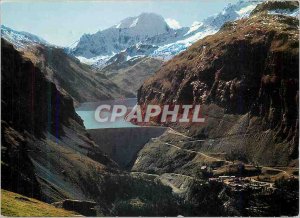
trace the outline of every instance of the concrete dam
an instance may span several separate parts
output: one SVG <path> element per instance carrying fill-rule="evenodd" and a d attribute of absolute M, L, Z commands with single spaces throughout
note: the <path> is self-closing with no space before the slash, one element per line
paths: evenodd
<path fill-rule="evenodd" d="M 88 131 L 94 141 L 100 146 L 101 150 L 111 157 L 122 169 L 130 170 L 136 158 L 137 154 L 150 139 L 157 137 L 163 134 L 168 128 L 162 127 L 132 127 L 130 128 L 115 128 L 93 129 L 89 129 Z"/>

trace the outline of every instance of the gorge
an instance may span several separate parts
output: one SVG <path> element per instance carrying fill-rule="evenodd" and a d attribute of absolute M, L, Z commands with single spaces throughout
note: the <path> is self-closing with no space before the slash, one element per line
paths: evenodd
<path fill-rule="evenodd" d="M 27 205 L 17 211 L 19 216 L 52 214 L 56 216 L 68 215 L 101 216 L 298 216 L 299 210 L 299 3 L 295 1 L 239 1 L 235 4 L 229 5 L 221 12 L 191 27 L 172 29 L 160 15 L 145 12 L 138 16 L 126 18 L 116 25 L 93 34 L 84 34 L 77 45 L 72 48 L 57 47 L 34 35 L 1 26 L 1 186 L 4 202 L 1 206 L 5 216 L 15 214 L 18 205 Z M 158 118 L 146 123 L 128 122 L 122 118 L 114 122 L 98 123 L 95 118 L 95 112 L 98 106 L 103 105 L 124 105 L 129 108 L 151 105 L 201 105 L 201 114 L 206 121 L 199 123 L 173 121 L 159 122 Z M 82 63 L 89 59 L 93 64 Z M 146 107 L 141 107 L 144 115 Z"/>

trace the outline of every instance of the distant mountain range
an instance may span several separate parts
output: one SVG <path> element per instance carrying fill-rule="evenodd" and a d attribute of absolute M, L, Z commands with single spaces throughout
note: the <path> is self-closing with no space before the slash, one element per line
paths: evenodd
<path fill-rule="evenodd" d="M 127 54 L 127 59 L 137 56 L 148 56 L 157 57 L 166 60 L 183 51 L 193 43 L 200 39 L 217 32 L 224 23 L 242 18 L 247 17 L 256 6 L 256 5 L 263 1 L 260 0 L 256 1 L 240 1 L 235 4 L 230 4 L 221 12 L 215 15 L 209 17 L 201 22 L 194 22 L 191 27 L 184 27 L 177 29 L 172 29 L 162 16 L 152 13 L 143 13 L 136 17 L 130 17 L 123 20 L 118 24 L 94 34 L 84 34 L 76 44 L 69 48 L 69 52 L 75 56 L 83 62 L 99 67 L 105 66 L 105 63 L 120 52 Z"/>
<path fill-rule="evenodd" d="M 234 4 L 229 4 L 219 13 L 211 16 L 205 19 L 201 22 L 196 21 L 189 27 L 183 27 L 178 29 L 174 29 L 170 27 L 162 16 L 152 13 L 143 13 L 138 16 L 126 18 L 119 23 L 107 29 L 98 32 L 94 34 L 85 34 L 76 42 L 70 46 L 65 48 L 66 52 L 74 56 L 82 62 L 86 64 L 91 65 L 96 68 L 102 68 L 108 65 L 122 53 L 122 57 L 125 57 L 125 61 L 135 57 L 147 56 L 167 60 L 185 50 L 194 43 L 200 39 L 218 32 L 221 27 L 227 22 L 236 20 L 248 17 L 249 15 L 259 3 L 263 2 L 263 0 L 241 0 Z M 50 45 L 44 39 L 29 33 L 20 31 L 16 31 L 2 25 L 1 32 L 2 37 L 13 44 L 18 47 L 23 47 L 32 44 L 39 44 Z M 274 11 L 270 10 L 269 13 L 283 14 L 293 16 L 297 16 L 300 11 Z"/>
<path fill-rule="evenodd" d="M 144 80 L 154 73 L 163 62 L 184 51 L 195 42 L 209 35 L 215 34 L 226 22 L 233 21 L 248 17 L 254 9 L 262 0 L 258 0 L 252 1 L 248 0 L 244 1 L 241 0 L 235 4 L 229 4 L 219 13 L 209 17 L 200 22 L 194 22 L 191 27 L 184 27 L 176 29 L 170 27 L 162 16 L 152 13 L 143 13 L 135 17 L 129 17 L 123 20 L 119 23 L 107 29 L 98 32 L 94 34 L 85 34 L 75 43 L 72 46 L 64 48 L 64 54 L 60 52 L 67 60 L 75 60 L 66 56 L 74 56 L 82 63 L 89 65 L 98 73 L 97 78 L 107 77 L 124 90 L 118 90 L 124 96 L 135 95 L 137 90 L 142 84 Z M 38 55 L 32 45 L 40 45 L 44 47 L 43 52 L 48 47 L 60 49 L 58 46 L 52 45 L 45 40 L 35 35 L 21 31 L 17 31 L 2 25 L 1 28 L 1 36 L 20 50 L 31 50 L 32 56 Z M 299 10 L 273 10 L 271 8 L 268 13 L 296 16 L 299 14 Z M 131 88 L 130 93 L 124 92 L 125 86 L 131 84 Z M 86 98 L 73 96 L 75 101 L 87 100 Z M 148 63 L 155 63 L 152 68 Z M 107 91 L 105 96 L 110 96 Z M 92 78 L 94 73 L 90 73 Z M 62 87 L 57 82 L 58 87 Z M 87 99 L 92 101 L 92 97 Z M 85 94 L 81 93 L 85 96 L 90 96 Z M 137 74 L 141 71 L 141 75 Z M 126 77 L 130 76 L 130 80 Z"/>
<path fill-rule="evenodd" d="M 143 13 L 136 17 L 130 17 L 123 20 L 120 23 L 102 31 L 98 31 L 97 33 L 93 34 L 84 34 L 80 39 L 78 43 L 75 48 L 71 49 L 72 53 L 77 56 L 81 56 L 86 58 L 90 58 L 101 55 L 103 56 L 108 55 L 112 55 L 121 51 L 138 43 L 150 41 L 156 44 L 161 44 L 166 41 L 170 41 L 177 34 L 178 30 L 174 30 L 170 28 L 162 16 L 152 13 Z M 157 36 L 161 36 L 158 39 Z"/>
<path fill-rule="evenodd" d="M 174 29 L 170 27 L 162 16 L 152 13 L 143 13 L 138 16 L 126 18 L 119 23 L 107 29 L 98 32 L 94 34 L 83 34 L 80 39 L 69 47 L 65 48 L 66 52 L 78 58 L 81 62 L 92 66 L 96 68 L 102 68 L 112 63 L 112 60 L 117 59 L 121 52 L 126 61 L 134 57 L 148 56 L 165 60 L 167 60 L 187 49 L 192 44 L 208 35 L 216 33 L 224 23 L 242 18 L 248 16 L 251 12 L 262 0 L 248 1 L 240 1 L 235 4 L 230 4 L 219 13 L 209 17 L 200 22 L 194 22 L 191 27 L 183 27 L 178 29 Z M 20 31 L 16 31 L 5 26 L 1 26 L 1 34 L 3 38 L 20 48 L 35 44 L 50 45 L 44 39 L 29 33 Z"/>

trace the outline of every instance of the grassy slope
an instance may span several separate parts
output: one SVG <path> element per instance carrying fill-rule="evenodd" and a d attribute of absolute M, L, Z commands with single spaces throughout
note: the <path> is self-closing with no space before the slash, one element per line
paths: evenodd
<path fill-rule="evenodd" d="M 36 216 L 34 217 L 43 216 L 53 216 L 57 217 L 70 216 L 79 216 L 75 212 L 57 208 L 49 204 L 36 200 L 37 199 L 28 198 L 22 195 L 11 192 L 1 189 L 1 215 L 8 216 Z"/>

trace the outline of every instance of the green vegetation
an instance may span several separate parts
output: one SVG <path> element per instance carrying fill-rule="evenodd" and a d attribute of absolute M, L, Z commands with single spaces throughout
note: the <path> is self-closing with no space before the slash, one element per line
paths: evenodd
<path fill-rule="evenodd" d="M 37 200 L 32 198 L 25 197 L 25 196 L 8 191 L 1 189 L 1 215 L 6 216 L 24 216 L 22 217 L 31 216 L 37 217 L 44 216 L 53 216 L 57 217 L 74 216 L 79 216 L 75 212 L 57 208 L 51 205 Z"/>

